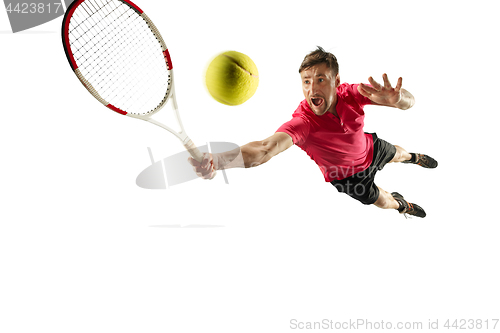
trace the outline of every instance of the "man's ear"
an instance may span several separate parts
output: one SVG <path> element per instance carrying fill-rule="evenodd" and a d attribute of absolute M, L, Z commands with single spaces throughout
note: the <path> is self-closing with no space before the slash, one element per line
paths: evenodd
<path fill-rule="evenodd" d="M 338 73 L 337 74 L 335 78 L 335 85 L 337 88 L 340 84 L 340 77 Z"/>

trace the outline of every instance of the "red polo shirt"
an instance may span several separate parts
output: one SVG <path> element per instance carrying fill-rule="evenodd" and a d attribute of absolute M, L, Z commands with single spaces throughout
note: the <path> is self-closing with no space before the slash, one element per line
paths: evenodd
<path fill-rule="evenodd" d="M 321 116 L 314 114 L 306 100 L 302 101 L 294 113 L 292 119 L 281 126 L 277 131 L 289 134 L 292 138 L 294 143 L 307 153 L 312 160 L 320 167 L 326 181 L 330 182 L 337 179 L 343 179 L 365 170 L 370 166 L 373 156 L 373 139 L 371 134 L 363 133 L 364 115 L 363 106 L 372 103 L 369 99 L 361 95 L 357 89 L 357 84 L 342 83 L 337 89 L 338 98 L 336 108 L 338 117 L 329 112 Z"/>

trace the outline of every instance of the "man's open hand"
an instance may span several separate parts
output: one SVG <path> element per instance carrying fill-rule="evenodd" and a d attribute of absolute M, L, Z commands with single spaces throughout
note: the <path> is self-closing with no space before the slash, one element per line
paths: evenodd
<path fill-rule="evenodd" d="M 382 85 L 377 82 L 371 77 L 368 79 L 372 87 L 369 86 L 362 83 L 360 83 L 358 91 L 360 92 L 360 94 L 368 98 L 372 101 L 377 104 L 389 106 L 397 107 L 402 98 L 402 79 L 403 78 L 399 77 L 397 84 L 395 88 L 392 87 L 387 76 L 387 74 L 383 74 L 384 85 Z"/>

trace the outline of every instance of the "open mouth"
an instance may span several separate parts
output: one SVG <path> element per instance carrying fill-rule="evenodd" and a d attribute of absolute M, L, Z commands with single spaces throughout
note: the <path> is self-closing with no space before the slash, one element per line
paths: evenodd
<path fill-rule="evenodd" d="M 321 106 L 323 104 L 324 100 L 321 98 L 317 97 L 313 97 L 312 96 L 311 101 L 314 106 Z"/>

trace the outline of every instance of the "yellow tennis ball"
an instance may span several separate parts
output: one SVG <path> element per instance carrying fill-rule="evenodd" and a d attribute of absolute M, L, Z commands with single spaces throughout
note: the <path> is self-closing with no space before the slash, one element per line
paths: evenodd
<path fill-rule="evenodd" d="M 227 51 L 216 56 L 209 65 L 206 71 L 206 87 L 213 98 L 220 103 L 233 106 L 242 104 L 254 95 L 257 89 L 259 81 L 258 71 L 254 62 L 246 55 L 242 53 L 234 51 Z"/>

